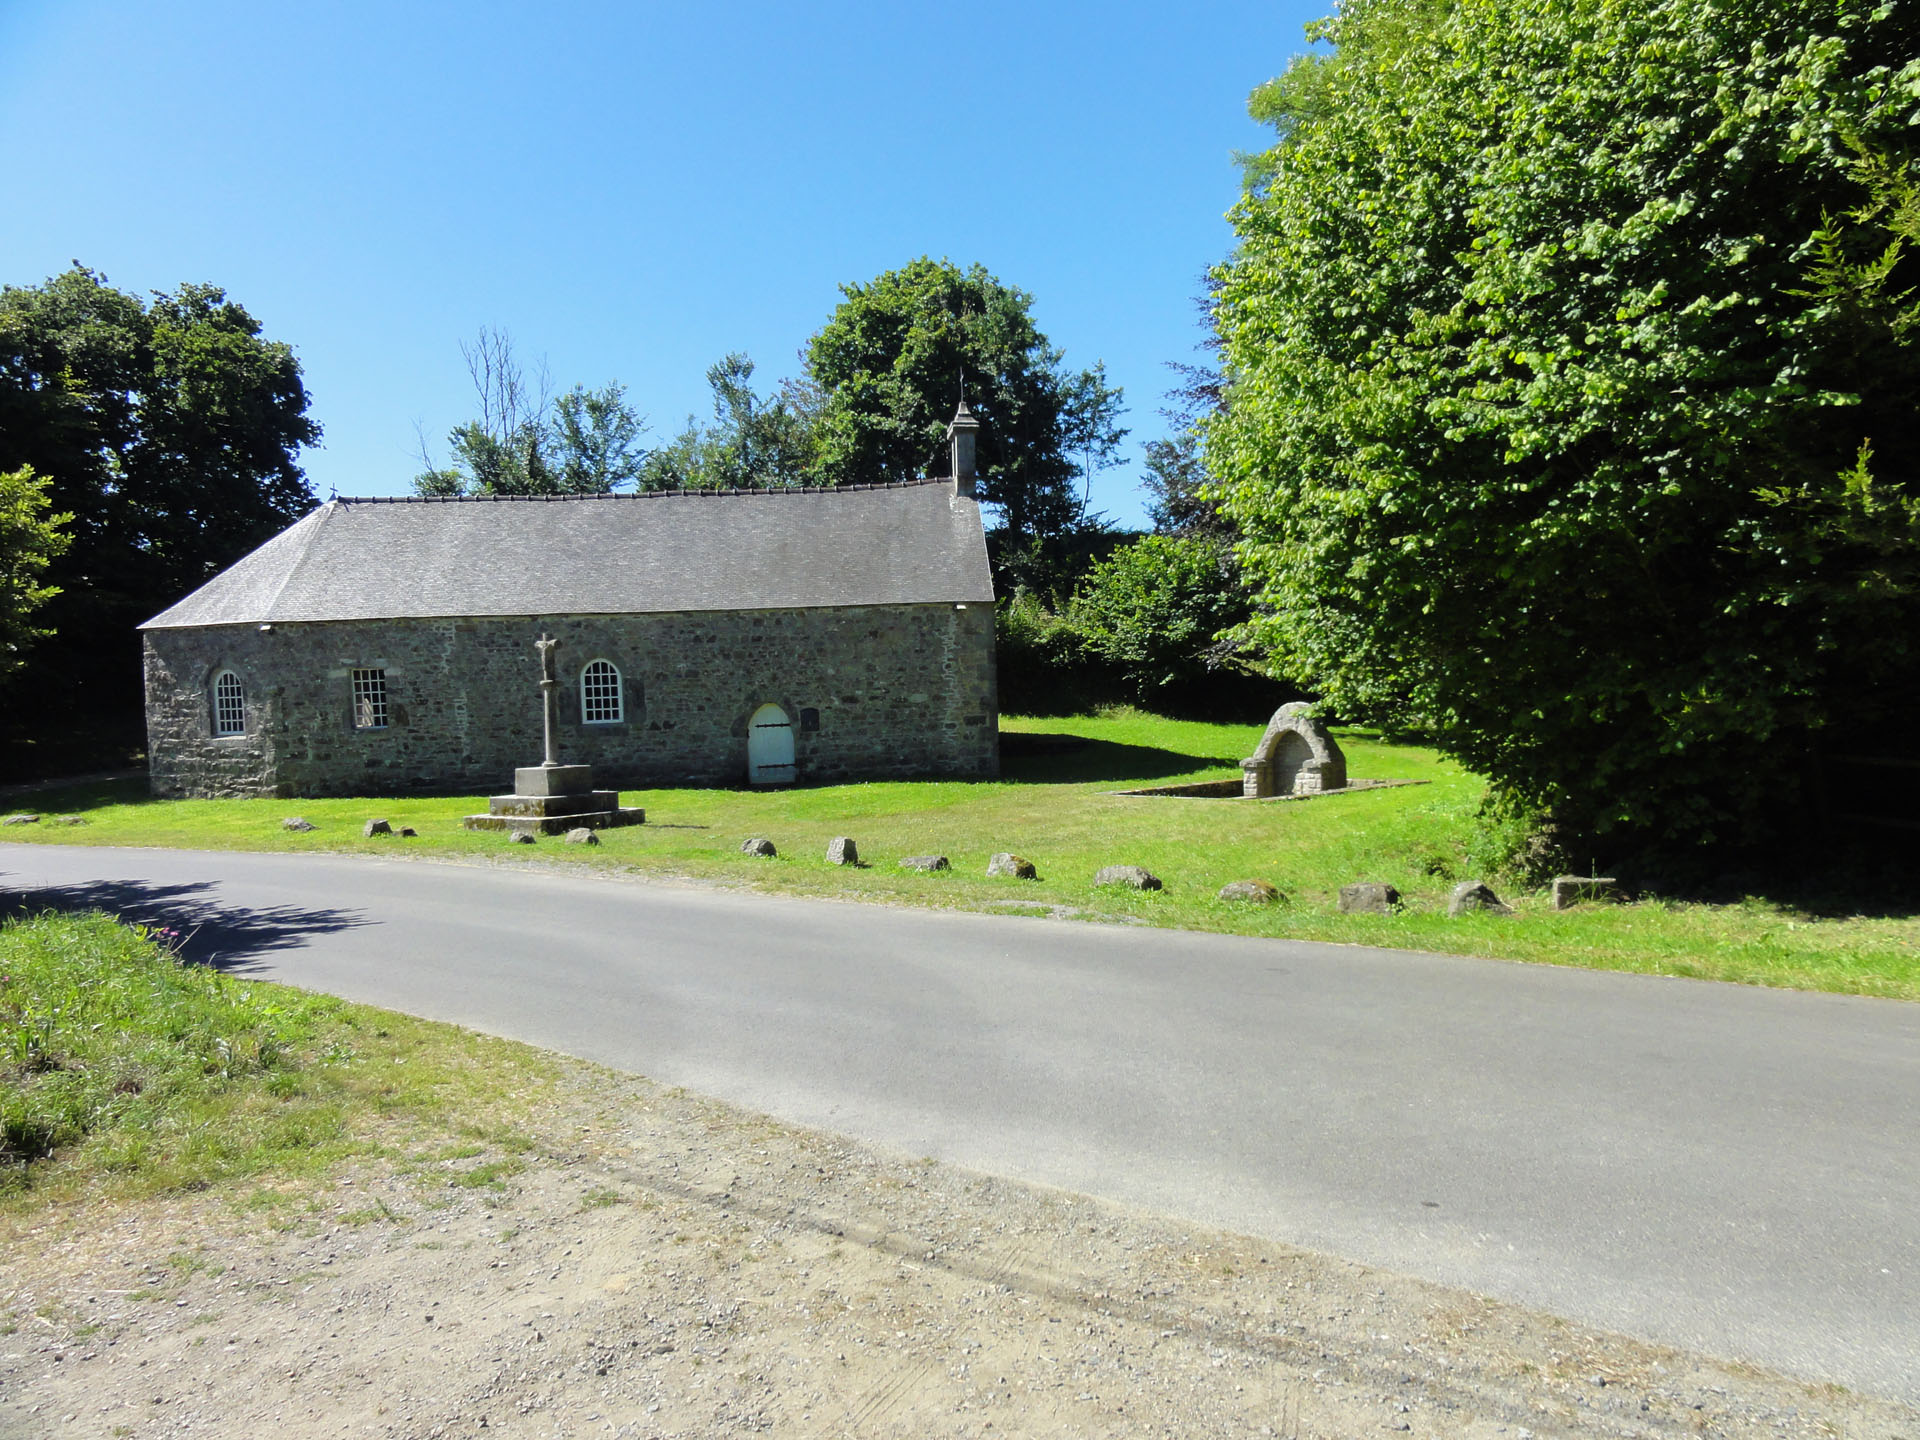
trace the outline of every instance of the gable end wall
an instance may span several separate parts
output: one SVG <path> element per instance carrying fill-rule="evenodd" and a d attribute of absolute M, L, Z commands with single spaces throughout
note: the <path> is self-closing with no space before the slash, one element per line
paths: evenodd
<path fill-rule="evenodd" d="M 150 769 L 154 794 L 165 797 L 376 795 L 431 791 L 481 795 L 509 791 L 513 768 L 542 760 L 536 639 L 543 631 L 559 638 L 560 759 L 594 764 L 597 783 L 627 788 L 743 784 L 746 776 L 746 719 L 761 703 L 779 703 L 794 723 L 798 777 L 802 783 L 944 775 L 989 777 L 999 773 L 992 606 L 936 604 L 668 614 L 332 622 L 146 631 L 145 656 Z M 624 677 L 628 718 L 615 726 L 580 723 L 579 671 L 595 658 L 611 660 Z M 383 668 L 387 676 L 390 723 L 383 731 L 353 728 L 349 673 L 353 668 Z M 211 677 L 231 667 L 245 685 L 247 732 L 234 738 L 212 736 Z M 801 728 L 805 710 L 817 711 L 818 729 Z"/>

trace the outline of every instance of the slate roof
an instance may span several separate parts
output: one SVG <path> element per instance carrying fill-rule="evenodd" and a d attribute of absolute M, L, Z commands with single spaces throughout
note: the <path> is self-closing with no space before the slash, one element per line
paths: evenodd
<path fill-rule="evenodd" d="M 670 612 L 941 603 L 991 603 L 993 595 L 978 504 L 955 496 L 950 482 L 932 481 L 847 489 L 661 493 L 615 496 L 330 501 L 141 627 L 145 629 L 337 620 Z"/>

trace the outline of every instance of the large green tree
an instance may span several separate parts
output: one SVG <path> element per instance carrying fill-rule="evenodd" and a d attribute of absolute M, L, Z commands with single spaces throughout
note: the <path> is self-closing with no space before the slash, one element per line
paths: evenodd
<path fill-rule="evenodd" d="M 18 668 L 30 643 L 52 633 L 34 622 L 33 613 L 58 593 L 57 587 L 45 584 L 45 570 L 66 549 L 70 539 L 65 531 L 73 516 L 51 513 L 46 481 L 36 476 L 29 466 L 12 472 L 0 472 L 0 678 Z"/>
<path fill-rule="evenodd" d="M 260 323 L 214 285 L 188 284 L 147 301 L 114 289 L 97 273 L 78 266 L 37 286 L 0 288 L 0 473 L 30 466 L 44 481 L 52 510 L 72 514 L 69 549 L 47 567 L 44 581 L 60 590 L 36 615 L 57 637 L 39 644 L 4 696 L 4 729 L 15 767 L 79 762 L 137 745 L 143 732 L 138 625 L 300 516 L 314 501 L 295 457 L 318 438 L 296 358 L 286 344 L 262 339 Z"/>
<path fill-rule="evenodd" d="M 1353 0 L 1320 29 L 1334 55 L 1300 63 L 1256 98 L 1281 141 L 1253 166 L 1215 305 L 1227 380 L 1225 411 L 1208 424 L 1207 466 L 1270 615 L 1261 624 L 1276 670 L 1318 687 L 1341 713 L 1416 721 L 1515 801 L 1545 808 L 1574 833 L 1677 848 L 1779 835 L 1803 799 L 1808 759 L 1835 730 L 1872 730 L 1914 704 L 1920 648 L 1919 346 L 1908 293 L 1919 279 L 1899 196 L 1914 174 L 1920 11 L 1855 0 Z"/>
<path fill-rule="evenodd" d="M 1119 425 L 1122 391 L 1107 384 L 1103 365 L 1075 371 L 1031 319 L 1032 296 L 991 276 L 984 268 L 922 258 L 864 284 L 843 286 L 844 299 L 805 350 L 807 378 L 819 396 L 813 429 L 814 473 L 823 484 L 890 482 L 946 467 L 943 437 L 962 394 L 983 425 L 977 453 L 983 500 L 999 509 L 1004 535 L 1014 545 L 1069 534 L 1085 522 L 1085 478 L 1109 462 L 1125 432 Z"/>

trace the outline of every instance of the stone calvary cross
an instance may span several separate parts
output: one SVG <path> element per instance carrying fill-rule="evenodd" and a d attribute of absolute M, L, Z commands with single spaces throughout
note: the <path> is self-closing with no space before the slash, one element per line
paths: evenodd
<path fill-rule="evenodd" d="M 543 633 L 534 644 L 540 658 L 544 757 L 541 765 L 515 768 L 513 794 L 491 796 L 488 814 L 467 816 L 462 823 L 469 829 L 510 831 L 526 836 L 563 833 L 578 829 L 603 829 L 645 823 L 644 809 L 619 806 L 617 792 L 595 789 L 590 764 L 561 764 L 557 751 L 559 681 L 553 655 L 561 642 Z"/>
<path fill-rule="evenodd" d="M 560 763 L 557 757 L 556 737 L 557 695 L 559 683 L 555 673 L 554 653 L 560 642 L 543 633 L 534 645 L 540 656 L 542 675 L 540 682 L 543 705 L 544 754 L 543 768 L 557 767 Z"/>

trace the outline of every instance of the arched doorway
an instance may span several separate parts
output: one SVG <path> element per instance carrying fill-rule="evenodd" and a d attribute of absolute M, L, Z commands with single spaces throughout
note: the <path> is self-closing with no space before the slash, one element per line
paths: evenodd
<path fill-rule="evenodd" d="M 793 729 L 788 716 L 778 705 L 769 703 L 758 708 L 750 718 L 748 732 L 748 777 L 751 784 L 760 785 L 792 783 L 796 777 Z"/>

